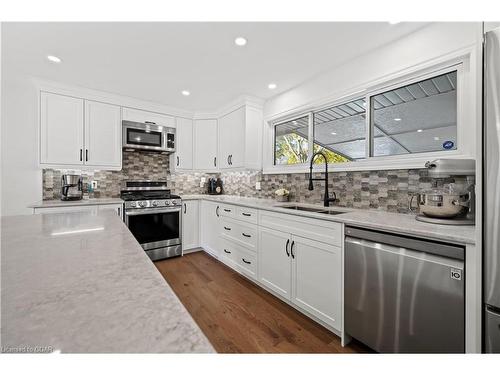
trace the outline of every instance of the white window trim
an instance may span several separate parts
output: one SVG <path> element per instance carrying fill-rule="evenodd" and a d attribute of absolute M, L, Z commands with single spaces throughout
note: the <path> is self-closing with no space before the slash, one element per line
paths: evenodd
<path fill-rule="evenodd" d="M 475 136 L 475 126 L 466 126 L 467 119 L 465 114 L 471 111 L 476 99 L 476 93 L 470 86 L 475 74 L 470 68 L 473 51 L 469 49 L 456 52 L 455 56 L 414 67 L 402 72 L 396 73 L 368 84 L 364 87 L 351 90 L 344 95 L 313 103 L 294 112 L 290 111 L 287 116 L 266 118 L 264 126 L 264 153 L 263 174 L 309 173 L 309 163 L 305 163 L 290 165 L 274 165 L 275 137 L 274 126 L 287 121 L 309 115 L 309 145 L 313 139 L 312 113 L 319 110 L 341 104 L 364 97 L 367 101 L 366 110 L 371 111 L 369 98 L 374 95 L 437 75 L 452 71 L 457 70 L 457 149 L 445 152 L 441 151 L 420 153 L 405 155 L 377 156 L 358 161 L 334 164 L 329 164 L 329 170 L 333 172 L 424 168 L 425 161 L 440 158 L 475 158 L 475 145 L 471 142 L 465 142 Z M 315 164 L 313 167 L 314 171 L 320 172 L 324 170 L 324 164 Z M 312 155 L 312 148 L 310 146 L 308 161 Z M 367 126 L 367 133 L 371 131 L 371 126 Z M 476 117 L 469 114 L 469 120 Z M 371 116 L 367 116 L 367 122 L 371 120 Z M 366 142 L 368 148 L 370 142 Z"/>

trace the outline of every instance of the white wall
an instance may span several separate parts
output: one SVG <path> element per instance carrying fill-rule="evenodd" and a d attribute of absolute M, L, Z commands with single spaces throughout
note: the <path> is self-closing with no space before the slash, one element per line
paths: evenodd
<path fill-rule="evenodd" d="M 344 95 L 354 88 L 360 88 L 384 77 L 410 68 L 461 49 L 478 44 L 481 33 L 481 23 L 474 23 L 439 23 L 431 24 L 407 36 L 365 55 L 359 57 L 342 66 L 335 68 L 269 100 L 265 103 L 264 112 L 265 117 L 273 117 L 287 112 L 299 107 L 305 106 L 336 94 Z"/>
<path fill-rule="evenodd" d="M 1 145 L 1 215 L 28 214 L 32 211 L 25 206 L 42 199 L 42 174 L 37 165 L 38 160 L 37 155 L 37 94 L 35 85 L 29 77 L 10 74 L 4 70 L 2 74 L 2 82 Z"/>

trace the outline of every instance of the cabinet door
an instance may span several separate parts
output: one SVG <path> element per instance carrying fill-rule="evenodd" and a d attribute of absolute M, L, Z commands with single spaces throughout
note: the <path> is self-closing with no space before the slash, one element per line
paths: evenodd
<path fill-rule="evenodd" d="M 291 262 L 287 245 L 291 243 L 290 234 L 265 228 L 259 228 L 258 267 L 259 280 L 264 285 L 285 298 L 291 299 Z"/>
<path fill-rule="evenodd" d="M 336 329 L 341 330 L 341 248 L 316 241 L 295 236 L 292 236 L 291 254 L 292 256 L 292 302 L 322 320 Z"/>
<path fill-rule="evenodd" d="M 104 210 L 112 210 L 116 212 L 117 216 L 119 216 L 123 221 L 123 204 L 107 204 L 105 205 L 99 205 L 98 208 L 99 211 Z"/>
<path fill-rule="evenodd" d="M 188 170 L 193 168 L 193 121 L 190 119 L 181 118 L 177 118 L 176 121 L 176 151 L 174 157 L 174 168 Z"/>
<path fill-rule="evenodd" d="M 170 127 L 175 127 L 175 119 L 174 117 L 158 113 L 150 112 L 131 108 L 123 107 L 122 112 L 123 121 L 124 120 L 143 123 L 148 123 Z"/>
<path fill-rule="evenodd" d="M 245 107 L 242 107 L 224 116 L 219 119 L 219 137 L 220 143 L 219 154 L 221 159 L 220 164 L 220 168 L 235 168 L 244 166 L 245 144 Z"/>
<path fill-rule="evenodd" d="M 194 145 L 195 169 L 206 171 L 213 171 L 218 169 L 217 149 L 218 145 L 217 140 L 218 135 L 217 130 L 217 120 L 209 119 L 211 120 L 195 120 L 195 140 Z"/>
<path fill-rule="evenodd" d="M 207 252 L 216 257 L 219 257 L 220 246 L 219 235 L 220 230 L 219 226 L 220 208 L 218 204 L 213 202 L 201 201 L 201 208 L 200 220 L 201 230 L 201 245 Z"/>
<path fill-rule="evenodd" d="M 183 210 L 182 223 L 182 240 L 183 250 L 195 248 L 199 246 L 199 202 L 195 200 L 191 201 L 183 201 L 182 210 Z"/>
<path fill-rule="evenodd" d="M 121 167 L 121 162 L 122 149 L 121 140 L 121 112 L 119 106 L 86 100 L 85 103 L 85 152 L 84 159 L 86 165 L 102 167 Z"/>
<path fill-rule="evenodd" d="M 83 112 L 84 108 L 83 99 L 43 92 L 41 93 L 40 124 L 40 163 L 45 164 L 72 165 L 83 165 L 83 141 L 84 119 Z"/>

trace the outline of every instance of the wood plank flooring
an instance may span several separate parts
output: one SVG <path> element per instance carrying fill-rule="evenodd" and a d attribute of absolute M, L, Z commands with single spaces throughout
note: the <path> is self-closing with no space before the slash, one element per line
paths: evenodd
<path fill-rule="evenodd" d="M 342 348 L 338 337 L 326 329 L 218 261 L 201 251 L 175 258 L 154 262 L 158 269 L 210 341 L 218 353 L 347 353 L 366 352 L 370 350 L 355 341 L 347 347 Z"/>

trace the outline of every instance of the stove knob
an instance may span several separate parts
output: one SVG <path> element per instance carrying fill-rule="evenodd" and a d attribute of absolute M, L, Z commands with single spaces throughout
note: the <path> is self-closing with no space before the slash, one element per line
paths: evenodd
<path fill-rule="evenodd" d="M 167 200 L 166 202 L 165 200 L 165 205 L 168 206 L 172 203 L 171 202 Z"/>
<path fill-rule="evenodd" d="M 135 207 L 136 205 L 136 203 L 134 202 L 130 202 L 130 207 Z"/>
<path fill-rule="evenodd" d="M 158 201 L 153 201 L 152 204 L 152 206 L 156 207 L 157 205 L 158 207 Z"/>
<path fill-rule="evenodd" d="M 172 205 L 176 205 L 179 203 L 175 200 L 173 200 L 171 201 Z"/>
<path fill-rule="evenodd" d="M 137 203 L 139 204 L 138 205 L 141 207 L 145 207 L 146 203 L 147 202 L 142 201 Z"/>

